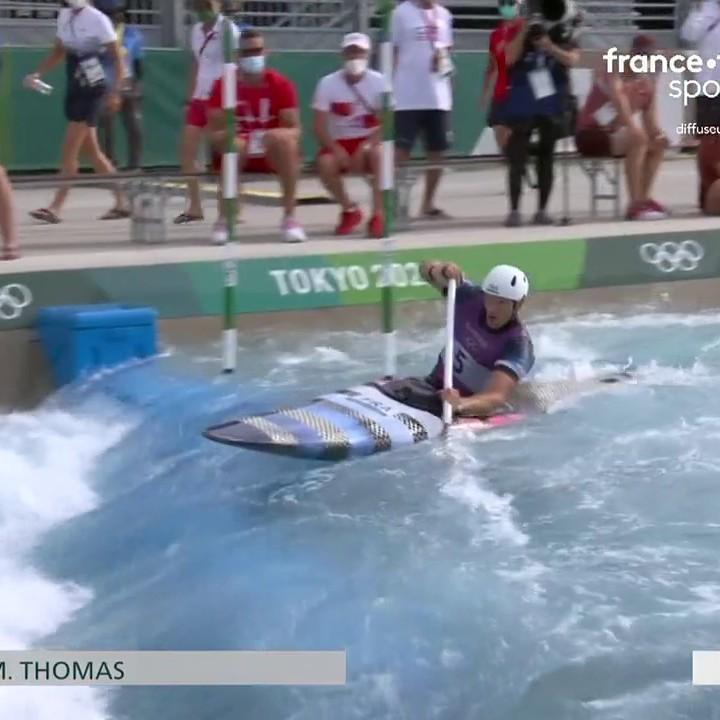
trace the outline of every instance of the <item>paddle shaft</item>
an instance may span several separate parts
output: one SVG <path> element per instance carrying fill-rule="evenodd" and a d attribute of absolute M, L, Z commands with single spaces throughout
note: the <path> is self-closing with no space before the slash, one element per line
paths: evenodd
<path fill-rule="evenodd" d="M 447 293 L 446 314 L 446 331 L 444 361 L 443 365 L 444 375 L 444 389 L 450 389 L 453 385 L 454 341 L 455 308 L 457 283 L 455 279 L 450 279 L 448 283 Z M 443 420 L 446 426 L 452 425 L 452 406 L 446 401 L 443 402 Z"/>

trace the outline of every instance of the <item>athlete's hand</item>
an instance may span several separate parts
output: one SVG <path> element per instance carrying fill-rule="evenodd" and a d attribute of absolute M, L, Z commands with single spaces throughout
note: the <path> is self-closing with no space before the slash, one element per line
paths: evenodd
<path fill-rule="evenodd" d="M 457 283 L 461 283 L 463 280 L 463 274 L 461 270 L 457 264 L 450 262 L 444 263 L 442 265 L 441 273 L 444 278 L 448 280 L 454 279 Z"/>
<path fill-rule="evenodd" d="M 444 389 L 439 392 L 440 397 L 444 402 L 448 402 L 454 410 L 459 410 L 462 404 L 463 400 L 458 391 L 454 388 L 450 388 L 448 389 Z"/>

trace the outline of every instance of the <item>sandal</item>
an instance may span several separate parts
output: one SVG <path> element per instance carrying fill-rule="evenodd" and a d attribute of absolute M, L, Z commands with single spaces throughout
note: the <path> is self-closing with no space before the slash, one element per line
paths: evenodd
<path fill-rule="evenodd" d="M 174 224 L 187 224 L 192 222 L 205 220 L 203 214 L 197 215 L 191 214 L 186 212 L 183 212 L 174 219 Z"/>
<path fill-rule="evenodd" d="M 446 212 L 441 209 L 437 208 L 433 208 L 423 213 L 423 217 L 429 219 L 449 219 L 450 217 Z"/>
<path fill-rule="evenodd" d="M 103 220 L 110 220 L 125 219 L 131 216 L 130 210 L 115 207 L 110 210 L 103 215 L 98 219 Z"/>
<path fill-rule="evenodd" d="M 19 248 L 15 246 L 9 246 L 11 247 L 4 248 L 0 257 L 0 261 L 8 261 L 15 260 L 20 258 Z"/>
<path fill-rule="evenodd" d="M 29 212 L 30 216 L 36 219 L 49 224 L 57 224 L 61 222 L 61 220 L 55 213 L 45 207 L 40 209 Z"/>

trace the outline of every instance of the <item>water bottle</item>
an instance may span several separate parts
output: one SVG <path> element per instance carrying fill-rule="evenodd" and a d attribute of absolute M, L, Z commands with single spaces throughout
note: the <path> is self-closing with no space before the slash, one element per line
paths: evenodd
<path fill-rule="evenodd" d="M 34 77 L 26 79 L 25 84 L 28 88 L 35 91 L 45 95 L 49 95 L 53 90 L 52 86 L 42 81 L 37 77 Z"/>

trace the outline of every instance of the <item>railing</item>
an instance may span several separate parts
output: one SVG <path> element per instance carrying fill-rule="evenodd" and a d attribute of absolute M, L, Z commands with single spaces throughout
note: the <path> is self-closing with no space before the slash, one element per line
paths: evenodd
<path fill-rule="evenodd" d="M 10 27 L 14 24 L 21 24 L 32 21 L 54 24 L 60 7 L 59 3 L 46 0 L 0 0 L 0 19 L 5 27 Z M 145 26 L 161 25 L 161 10 L 159 0 L 128 0 L 128 6 L 129 22 L 136 25 Z"/>

